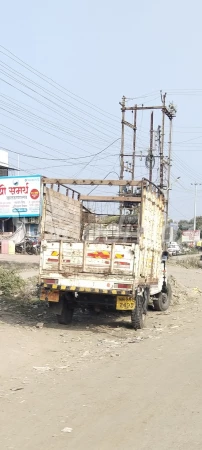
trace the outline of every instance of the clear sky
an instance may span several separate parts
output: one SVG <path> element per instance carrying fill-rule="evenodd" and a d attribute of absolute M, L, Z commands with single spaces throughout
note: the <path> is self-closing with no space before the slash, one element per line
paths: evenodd
<path fill-rule="evenodd" d="M 21 175 L 26 172 L 65 177 L 75 176 L 103 178 L 110 171 L 119 172 L 119 159 L 120 141 L 115 142 L 111 147 L 99 154 L 106 147 L 119 138 L 121 133 L 119 101 L 123 95 L 136 99 L 128 103 L 158 104 L 160 100 L 159 90 L 167 91 L 167 101 L 173 101 L 178 111 L 174 123 L 172 180 L 181 177 L 179 183 L 174 182 L 171 198 L 170 216 L 174 219 L 193 217 L 194 189 L 191 183 L 202 182 L 201 170 L 202 158 L 202 116 L 201 112 L 202 90 L 202 72 L 201 53 L 202 31 L 201 25 L 202 7 L 200 0 L 172 0 L 168 2 L 143 0 L 139 2 L 132 0 L 105 0 L 101 2 L 81 0 L 73 1 L 68 0 L 18 1 L 12 0 L 1 4 L 1 45 L 35 69 L 55 81 L 40 78 L 18 63 L 16 59 L 0 46 L 0 146 L 10 149 L 10 165 L 17 167 L 17 152 L 28 156 L 20 156 Z M 149 116 L 140 114 L 138 118 L 138 151 L 146 152 L 149 145 Z M 137 159 L 136 178 L 145 175 L 144 162 Z M 198 187 L 197 215 L 202 215 L 202 186 Z M 126 143 L 127 149 L 131 148 L 132 139 L 129 131 Z M 154 123 L 156 128 L 160 123 L 160 117 L 156 113 Z M 165 146 L 167 146 L 168 137 L 166 133 Z"/>

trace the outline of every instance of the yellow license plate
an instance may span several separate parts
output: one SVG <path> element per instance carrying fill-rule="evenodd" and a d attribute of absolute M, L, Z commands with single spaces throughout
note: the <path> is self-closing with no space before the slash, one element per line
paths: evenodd
<path fill-rule="evenodd" d="M 123 310 L 121 311 L 129 310 L 133 310 L 135 307 L 135 300 L 130 298 L 131 297 L 123 296 L 118 296 L 116 300 L 116 310 Z"/>
<path fill-rule="evenodd" d="M 43 290 L 45 291 L 41 291 L 40 298 L 40 300 L 43 300 L 51 302 L 59 302 L 59 291 L 47 291 Z"/>

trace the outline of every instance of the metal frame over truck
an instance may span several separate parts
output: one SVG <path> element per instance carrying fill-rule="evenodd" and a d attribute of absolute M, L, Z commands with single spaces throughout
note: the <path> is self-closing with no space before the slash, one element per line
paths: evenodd
<path fill-rule="evenodd" d="M 87 180 L 53 179 L 43 178 L 43 210 L 41 228 L 42 237 L 40 261 L 40 272 L 41 300 L 46 300 L 57 315 L 59 323 L 67 324 L 71 322 L 74 309 L 78 307 L 85 308 L 112 308 L 119 311 L 131 310 L 132 325 L 135 329 L 142 328 L 149 304 L 153 304 L 155 309 L 165 311 L 169 306 L 171 294 L 170 287 L 167 282 L 165 264 L 162 258 L 165 201 L 162 193 L 158 187 L 144 179 L 140 181 L 108 180 Z M 121 196 L 97 196 L 83 195 L 66 185 L 115 186 L 122 186 Z M 108 211 L 96 212 L 94 207 L 99 204 L 108 205 Z M 93 206 L 94 212 L 91 207 L 84 206 L 85 202 Z"/>

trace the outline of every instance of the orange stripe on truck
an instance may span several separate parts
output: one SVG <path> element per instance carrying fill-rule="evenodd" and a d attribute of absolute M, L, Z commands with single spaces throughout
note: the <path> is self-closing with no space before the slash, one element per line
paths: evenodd
<path fill-rule="evenodd" d="M 87 256 L 92 258 L 99 259 L 110 259 L 111 253 L 107 251 L 93 251 L 95 252 L 88 253 Z M 115 256 L 116 259 L 120 259 L 124 258 L 124 254 L 122 254 L 116 253 Z"/>

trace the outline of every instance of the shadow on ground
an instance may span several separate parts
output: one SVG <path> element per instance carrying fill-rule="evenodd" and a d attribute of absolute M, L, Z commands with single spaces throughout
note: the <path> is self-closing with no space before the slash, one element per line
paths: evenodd
<path fill-rule="evenodd" d="M 75 310 L 73 318 L 72 324 L 67 326 L 58 325 L 56 316 L 52 314 L 47 305 L 37 300 L 30 302 L 25 302 L 14 299 L 10 299 L 2 298 L 0 301 L 0 323 L 6 323 L 12 325 L 35 327 L 40 327 L 40 323 L 44 328 L 50 328 L 80 331 L 85 330 L 98 333 L 99 331 L 103 333 L 104 329 L 118 328 L 133 329 L 130 320 L 130 314 L 127 312 L 117 313 L 102 311 L 99 313 L 94 313 L 87 311 L 83 312 L 80 310 Z"/>

